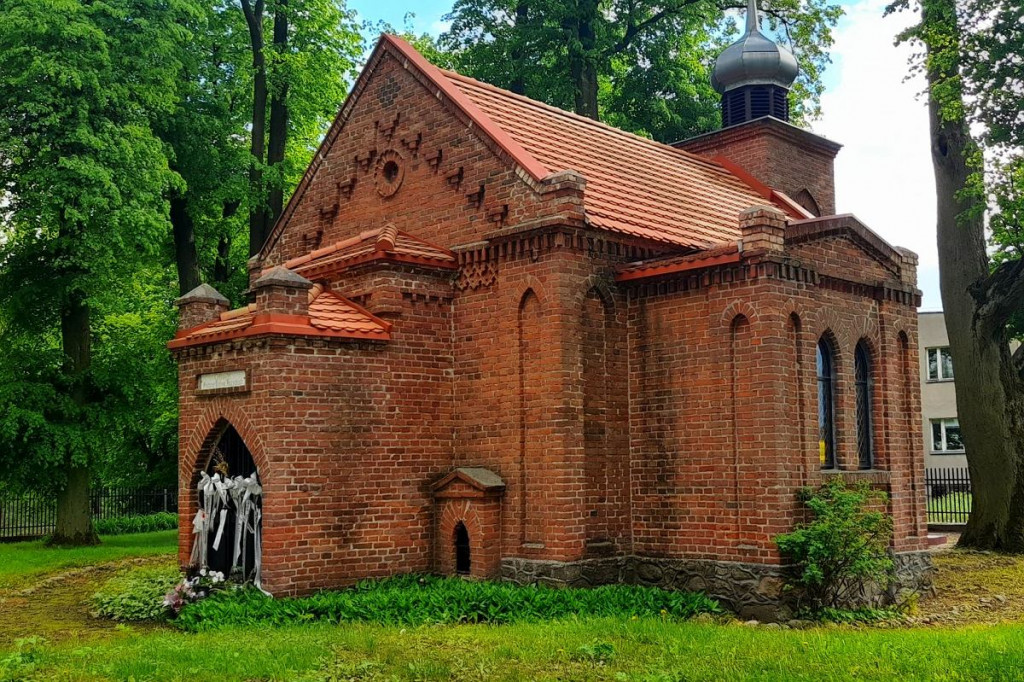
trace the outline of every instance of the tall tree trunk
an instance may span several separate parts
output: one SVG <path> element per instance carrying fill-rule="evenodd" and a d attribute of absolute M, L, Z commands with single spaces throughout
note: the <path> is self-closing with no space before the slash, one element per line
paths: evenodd
<path fill-rule="evenodd" d="M 283 172 L 279 165 L 284 162 L 288 128 L 288 110 L 287 106 L 288 88 L 287 80 L 275 73 L 270 105 L 269 139 L 267 164 L 272 173 L 272 179 L 268 194 L 268 209 L 264 231 L 264 240 L 268 237 L 271 229 L 283 210 L 284 184 Z M 288 3 L 281 0 L 278 11 L 275 12 L 272 45 L 276 53 L 283 54 L 287 51 L 288 33 L 288 17 L 285 10 Z"/>
<path fill-rule="evenodd" d="M 88 465 L 74 462 L 69 456 L 65 463 L 67 474 L 66 484 L 56 497 L 57 509 L 55 530 L 49 542 L 53 545 L 93 545 L 99 542 L 92 525 L 89 505 L 90 471 Z M 61 312 L 61 335 L 65 361 L 64 371 L 70 380 L 72 401 L 82 408 L 87 402 L 87 373 L 91 360 L 90 309 L 83 293 L 77 290 L 71 294 L 70 299 Z"/>
<path fill-rule="evenodd" d="M 526 87 L 523 64 L 526 57 L 526 47 L 522 42 L 522 36 L 526 34 L 526 26 L 529 16 L 527 0 L 519 0 L 515 9 L 515 29 L 513 33 L 518 35 L 517 42 L 513 47 L 510 53 L 510 64 L 514 70 L 514 74 L 509 86 L 511 92 L 526 96 Z"/>
<path fill-rule="evenodd" d="M 1021 461 L 1024 445 L 1021 429 L 1022 394 L 1019 376 L 1015 373 L 1005 336 L 1005 320 L 993 319 L 994 294 L 991 287 L 990 264 L 985 242 L 983 213 L 977 199 L 963 192 L 972 172 L 968 159 L 975 148 L 964 119 L 950 120 L 937 97 L 950 73 L 955 73 L 956 65 L 943 72 L 935 64 L 949 65 L 949 60 L 930 58 L 928 71 L 931 148 L 937 194 L 937 228 L 941 292 L 950 347 L 955 365 L 957 408 L 967 456 L 973 494 L 972 512 L 960 540 L 960 546 L 1020 552 L 1024 550 L 1024 468 Z M 954 0 L 936 0 L 926 4 L 923 22 L 944 22 L 947 37 L 956 35 Z"/>
<path fill-rule="evenodd" d="M 262 23 L 264 11 L 264 0 L 258 0 L 254 3 L 249 0 L 241 0 L 241 4 L 249 32 L 254 76 L 251 140 L 250 150 L 252 163 L 249 175 L 250 189 L 249 230 L 249 256 L 254 256 L 259 252 L 266 238 L 267 208 L 263 177 L 263 166 L 265 155 L 266 115 L 268 94 Z"/>
<path fill-rule="evenodd" d="M 175 251 L 175 260 L 179 285 L 179 295 L 184 295 L 198 286 L 201 282 L 200 272 L 195 240 L 194 223 L 187 209 L 187 202 L 185 197 L 176 194 L 170 198 L 170 213 Z"/>
<path fill-rule="evenodd" d="M 598 87 L 596 37 L 595 25 L 599 10 L 597 0 L 578 0 L 575 15 L 570 23 L 569 51 L 570 73 L 574 89 L 574 107 L 575 113 L 595 120 L 599 120 L 598 103 Z"/>
<path fill-rule="evenodd" d="M 228 281 L 231 272 L 230 263 L 231 236 L 227 234 L 222 234 L 218 239 L 217 253 L 214 264 L 213 279 L 215 283 L 223 283 Z"/>
<path fill-rule="evenodd" d="M 226 224 L 228 220 L 235 215 L 239 206 L 239 201 L 228 201 L 223 204 L 222 211 L 223 226 L 225 230 L 218 239 L 217 254 L 214 264 L 213 281 L 217 283 L 227 282 L 231 273 L 230 251 L 232 243 L 231 233 L 227 231 Z"/>

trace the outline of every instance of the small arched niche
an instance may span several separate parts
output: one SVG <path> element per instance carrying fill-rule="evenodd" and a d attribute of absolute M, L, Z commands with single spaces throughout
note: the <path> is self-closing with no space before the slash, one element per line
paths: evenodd
<path fill-rule="evenodd" d="M 431 484 L 435 500 L 437 525 L 434 541 L 434 564 L 438 572 L 447 575 L 470 575 L 476 578 L 491 578 L 500 576 L 500 537 L 502 498 L 505 488 L 504 480 L 491 470 L 481 467 L 458 467 Z"/>
<path fill-rule="evenodd" d="M 468 531 L 464 523 L 460 521 L 455 526 L 454 533 L 455 571 L 457 575 L 469 575 L 471 572 L 471 558 L 470 539 Z"/>
<path fill-rule="evenodd" d="M 808 189 L 805 188 L 801 190 L 793 197 L 796 202 L 815 216 L 821 216 L 822 214 L 818 203 Z"/>

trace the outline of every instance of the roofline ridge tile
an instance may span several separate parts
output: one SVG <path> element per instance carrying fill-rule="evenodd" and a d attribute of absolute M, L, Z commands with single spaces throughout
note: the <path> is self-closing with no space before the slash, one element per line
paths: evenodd
<path fill-rule="evenodd" d="M 511 156 L 513 160 L 531 175 L 535 180 L 540 181 L 551 172 L 516 141 L 512 138 L 510 134 L 495 122 L 452 81 L 445 71 L 432 64 L 407 42 L 398 36 L 385 33 L 380 38 L 379 45 L 386 42 L 394 47 L 436 86 L 446 95 L 490 137 Z"/>
<path fill-rule="evenodd" d="M 397 235 L 411 239 L 421 244 L 428 246 L 454 258 L 454 252 L 449 248 L 434 243 L 424 239 L 416 235 L 399 229 L 397 231 Z"/>

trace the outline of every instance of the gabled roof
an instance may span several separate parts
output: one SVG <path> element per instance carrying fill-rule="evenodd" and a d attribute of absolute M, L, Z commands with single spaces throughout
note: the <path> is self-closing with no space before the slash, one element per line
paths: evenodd
<path fill-rule="evenodd" d="M 396 229 L 390 224 L 382 228 L 365 231 L 358 235 L 338 242 L 285 262 L 283 266 L 309 279 L 338 271 L 345 268 L 373 261 L 380 260 L 447 269 L 454 269 L 458 266 L 454 254 L 449 250 L 435 245 Z"/>
<path fill-rule="evenodd" d="M 851 214 L 837 215 L 789 221 L 786 226 L 784 242 L 787 251 L 799 244 L 835 237 L 844 237 L 856 244 L 870 257 L 882 265 L 897 280 L 903 279 L 906 267 L 917 267 L 917 255 L 908 250 L 892 246 L 868 228 Z M 622 264 L 617 269 L 615 278 L 618 283 L 666 276 L 711 267 L 741 262 L 744 256 L 740 242 L 733 242 L 695 253 L 662 255 L 648 260 Z"/>
<path fill-rule="evenodd" d="M 481 467 L 458 467 L 431 485 L 435 493 L 442 491 L 455 481 L 460 481 L 483 493 L 498 493 L 505 490 L 506 484 L 500 476 L 489 469 Z"/>
<path fill-rule="evenodd" d="M 588 222 L 594 227 L 698 249 L 739 238 L 738 213 L 754 205 L 764 204 L 766 196 L 718 163 L 445 70 L 442 74 L 453 82 L 495 123 L 521 145 L 529 155 L 550 172 L 573 170 L 585 176 L 584 207 Z M 797 218 L 789 205 L 777 202 L 784 211 Z"/>
<path fill-rule="evenodd" d="M 302 316 L 259 314 L 255 304 L 222 313 L 219 319 L 178 333 L 168 345 L 171 350 L 193 346 L 198 346 L 254 336 L 274 335 L 341 338 L 386 341 L 390 339 L 390 324 L 376 317 L 361 307 L 333 292 L 323 290 L 318 284 L 310 292 L 309 315 Z"/>
<path fill-rule="evenodd" d="M 500 155 L 511 160 L 533 186 L 557 172 L 569 170 L 585 176 L 584 209 L 590 226 L 693 249 L 703 249 L 738 238 L 738 212 L 769 199 L 793 218 L 804 218 L 780 192 L 771 191 L 769 196 L 721 164 L 606 125 L 433 66 L 405 41 L 391 35 L 383 35 L 292 197 L 260 252 L 264 256 L 273 246 L 339 134 L 378 62 L 387 54 L 399 60 L 447 107 Z"/>
<path fill-rule="evenodd" d="M 917 255 L 907 250 L 894 247 L 864 224 L 853 214 L 840 214 L 788 222 L 785 238 L 787 244 L 797 244 L 835 236 L 846 236 L 858 244 L 881 264 L 897 276 L 904 264 L 917 265 Z"/>

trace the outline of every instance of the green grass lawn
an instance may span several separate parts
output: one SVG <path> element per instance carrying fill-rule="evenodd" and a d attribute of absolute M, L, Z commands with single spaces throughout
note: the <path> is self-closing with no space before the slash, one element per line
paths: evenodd
<path fill-rule="evenodd" d="M 928 499 L 928 522 L 933 523 L 966 523 L 966 516 L 960 519 L 960 514 L 969 514 L 972 503 L 972 495 L 967 492 L 951 492 L 941 497 Z M 956 516 L 951 515 L 950 512 L 957 512 Z"/>
<path fill-rule="evenodd" d="M 177 550 L 177 530 L 114 536 L 103 536 L 101 545 L 78 548 L 47 548 L 42 540 L 16 543 L 0 543 L 0 589 L 15 587 L 43 574 L 113 561 L 130 557 L 170 554 Z"/>
<path fill-rule="evenodd" d="M 583 621 L 506 626 L 430 626 L 407 629 L 367 625 L 326 626 L 316 625 L 281 628 L 235 628 L 197 636 L 169 630 L 137 632 L 125 627 L 101 643 L 24 646 L 8 672 L 12 677 L 34 675 L 39 679 L 99 680 L 568 680 L 961 680 L 1020 679 L 1024 674 L 1024 628 L 1015 626 L 938 629 L 856 630 L 841 628 L 778 630 L 731 625 L 662 622 L 657 620 L 596 619 Z"/>
<path fill-rule="evenodd" d="M 38 588 L 27 596 L 0 596 L 0 680 L 602 680 L 626 681 L 739 680 L 1024 680 L 1024 626 L 1020 622 L 949 627 L 887 628 L 818 627 L 805 630 L 748 627 L 736 622 L 673 622 L 660 619 L 596 618 L 499 626 L 481 625 L 401 627 L 369 624 L 232 627 L 192 635 L 167 625 L 125 626 L 89 617 L 89 596 L 114 573 L 142 570 L 123 561 L 139 555 L 161 555 L 173 562 L 174 531 L 106 539 L 101 547 L 72 550 L 51 550 L 38 543 L 0 546 L 0 578 L 39 585 L 50 573 L 93 563 L 119 561 L 119 565 Z M 947 612 L 971 601 L 985 617 L 1016 619 L 1024 597 L 1024 560 L 996 555 L 952 553 L 940 565 L 940 611 Z M 1006 598 L 992 605 L 978 603 L 990 585 Z M 949 581 L 965 584 L 959 594 Z"/>

